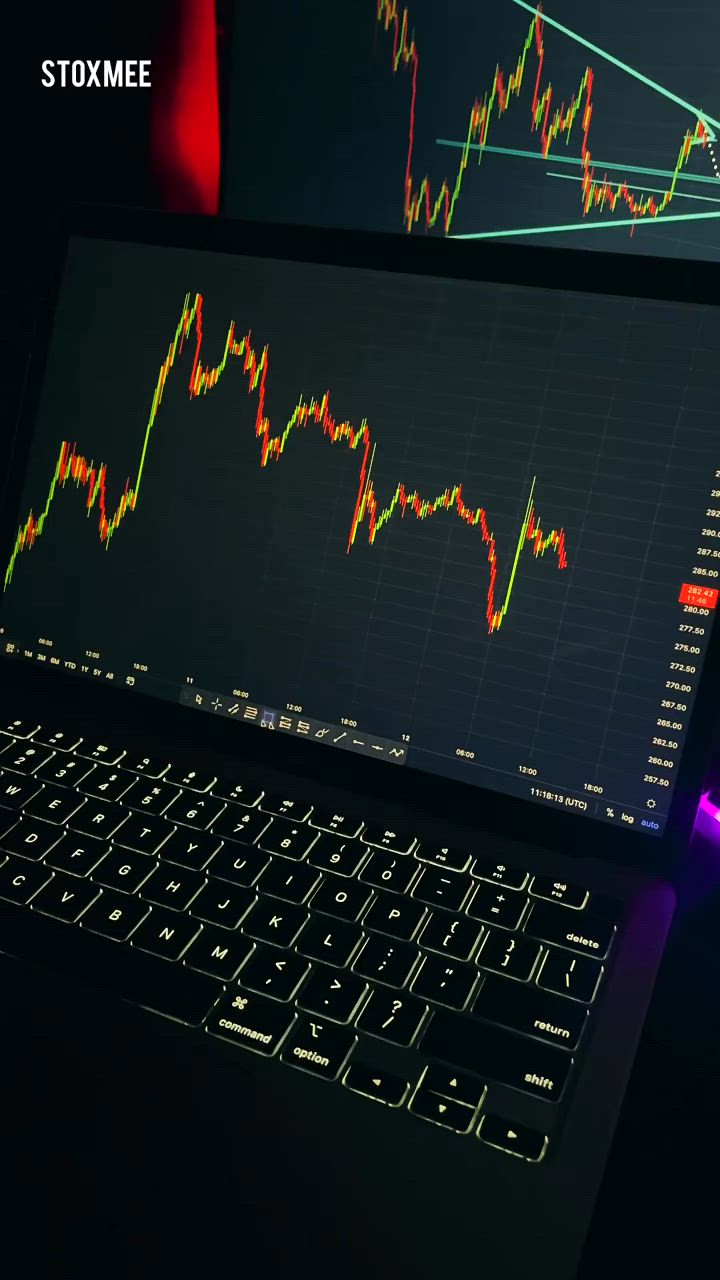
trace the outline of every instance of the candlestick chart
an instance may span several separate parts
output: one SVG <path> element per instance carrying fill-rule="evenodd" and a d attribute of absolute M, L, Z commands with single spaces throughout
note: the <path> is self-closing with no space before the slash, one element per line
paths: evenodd
<path fill-rule="evenodd" d="M 410 9 L 394 0 L 377 0 L 377 20 L 392 38 L 392 71 L 407 67 L 411 80 L 408 139 L 405 174 L 404 223 L 408 232 L 418 223 L 429 229 L 438 224 L 449 234 L 473 145 L 479 162 L 488 142 L 491 123 L 507 113 L 513 102 L 519 100 L 528 79 L 534 82 L 529 110 L 531 132 L 540 137 L 540 155 L 547 160 L 552 144 L 559 138 L 569 141 L 574 129 L 580 133 L 581 184 L 580 191 L 583 216 L 594 210 L 614 212 L 624 205 L 634 220 L 661 216 L 675 196 L 678 178 L 696 144 L 707 148 L 709 132 L 701 117 L 683 135 L 668 185 L 657 200 L 654 193 L 635 195 L 625 179 L 614 184 L 606 174 L 599 178 L 591 162 L 590 131 L 594 108 L 593 95 L 595 71 L 586 65 L 576 92 L 558 106 L 552 82 L 544 80 L 546 49 L 542 7 L 538 6 L 513 70 L 508 73 L 498 64 L 490 88 L 473 101 L 455 180 L 444 179 L 434 197 L 428 176 L 418 184 L 413 175 L 416 105 L 418 96 L 420 59 L 416 40 L 411 34 Z M 528 69 L 531 54 L 537 62 L 533 78 Z"/>
<path fill-rule="evenodd" d="M 270 0 L 263 6 L 245 6 L 234 49 L 224 207 L 232 216 L 443 235 L 467 239 L 512 238 L 587 248 L 713 258 L 719 255 L 720 183 L 720 81 L 710 47 L 720 35 L 720 16 L 689 0 L 680 19 L 647 0 L 628 6 L 617 0 L 590 7 L 571 0 L 498 0 L 483 6 L 460 0 L 352 0 L 313 6 Z M 323 74 L 304 78 L 302 94 L 296 93 L 297 68 L 317 62 Z M 272 26 L 272 58 L 263 58 L 264 31 Z"/>
<path fill-rule="evenodd" d="M 450 512 L 467 525 L 477 529 L 489 567 L 485 615 L 489 633 L 497 632 L 507 614 L 521 556 L 526 549 L 537 559 L 551 551 L 560 571 L 568 567 L 565 533 L 563 528 L 543 531 L 534 501 L 535 477 L 531 485 L 502 599 L 498 598 L 499 551 L 485 508 L 468 505 L 461 480 L 429 499 L 400 481 L 384 506 L 379 498 L 372 473 L 377 447 L 366 418 L 355 424 L 348 420 L 340 420 L 332 413 L 330 391 L 318 397 L 299 397 L 282 430 L 275 434 L 265 408 L 270 361 L 269 346 L 253 347 L 251 330 L 238 337 L 234 321 L 229 324 L 221 358 L 215 366 L 203 364 L 203 295 L 185 296 L 179 321 L 158 374 L 134 480 L 127 479 L 114 511 L 108 501 L 109 476 L 106 464 L 86 458 L 75 443 L 62 440 L 45 502 L 37 516 L 32 509 L 18 529 L 4 578 L 4 590 L 11 584 L 19 555 L 32 549 L 44 531 L 58 493 L 70 483 L 84 492 L 87 514 L 96 513 L 96 532 L 106 549 L 127 515 L 137 507 L 147 457 L 168 379 L 183 351 L 186 340 L 194 333 L 194 345 L 187 387 L 188 396 L 194 401 L 210 394 L 233 362 L 238 361 L 249 393 L 257 396 L 254 431 L 259 443 L 259 466 L 280 461 L 293 434 L 304 427 L 318 426 L 331 445 L 344 444 L 360 456 L 357 492 L 348 528 L 347 549 L 349 554 L 362 529 L 370 545 L 393 517 L 411 515 L 421 522 L 440 512 Z"/>

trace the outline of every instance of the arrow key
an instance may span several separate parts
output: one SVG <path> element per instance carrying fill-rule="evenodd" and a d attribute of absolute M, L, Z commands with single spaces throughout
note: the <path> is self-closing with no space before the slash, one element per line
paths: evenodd
<path fill-rule="evenodd" d="M 409 1089 L 409 1083 L 397 1076 L 354 1062 L 346 1071 L 343 1077 L 343 1084 L 353 1091 L 392 1107 L 401 1107 Z"/>
<path fill-rule="evenodd" d="M 527 1127 L 509 1122 L 504 1118 L 494 1114 L 485 1113 L 478 1129 L 478 1137 L 490 1145 L 531 1162 L 539 1162 L 544 1156 L 548 1143 L 547 1137 L 540 1132 Z"/>
<path fill-rule="evenodd" d="M 424 1089 L 440 1095 L 445 1099 L 453 1099 L 459 1103 L 474 1109 L 480 1105 L 486 1093 L 486 1085 L 475 1077 L 442 1066 L 433 1064 L 426 1067 L 419 1084 Z"/>
<path fill-rule="evenodd" d="M 411 1112 L 431 1122 L 461 1134 L 468 1134 L 476 1109 L 444 1097 L 431 1090 L 420 1087 L 415 1093 L 409 1106 Z"/>
<path fill-rule="evenodd" d="M 275 948 L 258 945 L 242 968 L 238 980 L 242 986 L 281 1001 L 289 1001 L 309 971 L 310 966 L 304 958 L 291 951 L 279 951 Z"/>

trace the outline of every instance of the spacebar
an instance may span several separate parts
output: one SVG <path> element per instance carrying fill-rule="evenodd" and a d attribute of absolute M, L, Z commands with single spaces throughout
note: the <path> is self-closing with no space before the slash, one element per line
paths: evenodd
<path fill-rule="evenodd" d="M 51 969 L 53 973 L 76 980 L 84 985 L 110 992 L 145 1008 L 193 1026 L 198 1025 L 224 991 L 220 984 L 199 973 L 81 929 L 38 914 L 28 908 L 0 901 L 0 952 Z"/>

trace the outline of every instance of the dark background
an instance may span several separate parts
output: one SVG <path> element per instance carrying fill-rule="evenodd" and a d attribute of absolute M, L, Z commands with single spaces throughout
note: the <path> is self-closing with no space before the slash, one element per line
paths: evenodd
<path fill-rule="evenodd" d="M 225 1270 L 214 1261 L 225 1254 L 217 1244 L 224 1226 L 229 1249 L 233 1235 L 213 1214 L 213 1187 L 223 1176 L 213 1138 L 223 1125 L 210 1096 L 196 1096 L 197 1067 L 191 1055 L 178 1052 L 174 1071 L 161 1073 L 131 1041 L 98 1042 L 90 1026 L 84 1039 L 66 1038 L 39 1004 L 3 1027 L 0 1073 L 4 1189 L 0 1265 L 8 1275 L 80 1277 L 189 1274 L 244 1274 L 241 1258 Z M 681 902 L 640 1049 L 581 1272 L 583 1280 L 607 1276 L 714 1274 L 717 1268 L 715 1164 L 720 1135 L 720 846 L 698 833 L 681 887 Z M 3 432 L 10 427 L 36 319 L 47 287 L 47 246 L 55 217 L 64 203 L 84 199 L 160 204 L 163 197 L 148 169 L 149 96 L 134 94 L 48 94 L 40 88 L 40 61 L 53 57 L 145 57 L 171 42 L 177 5 L 128 0 L 121 6 L 101 7 L 83 0 L 64 7 L 44 3 L 13 7 L 11 40 L 6 40 L 2 81 L 4 134 L 3 247 L 0 253 L 0 411 Z M 302 1164 L 285 1181 L 288 1198 Z M 276 1227 L 282 1224 L 282 1206 L 274 1206 Z M 3 966 L 3 984 L 12 970 Z"/>

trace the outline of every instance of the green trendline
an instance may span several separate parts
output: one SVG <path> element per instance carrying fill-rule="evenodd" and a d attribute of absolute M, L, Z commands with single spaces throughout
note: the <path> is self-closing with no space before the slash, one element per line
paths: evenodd
<path fill-rule="evenodd" d="M 486 144 L 470 143 L 468 149 L 542 161 L 575 166 L 580 166 L 584 163 L 580 157 L 563 156 L 549 151 L 546 157 L 541 151 L 532 151 L 502 147 Z M 619 170 L 651 176 L 663 177 L 672 179 L 674 175 L 673 171 L 620 163 L 615 163 L 593 159 L 593 166 L 605 170 Z M 677 180 L 711 184 L 720 186 L 720 179 L 716 176 L 691 174 L 681 172 L 677 174 Z M 467 144 L 462 141 L 437 138 L 436 145 L 446 146 L 464 150 Z"/>
<path fill-rule="evenodd" d="M 497 614 L 499 626 L 507 612 L 520 555 L 527 535 L 528 525 L 531 517 L 533 493 L 537 477 L 533 476 L 525 514 L 519 537 L 503 604 Z"/>
<path fill-rule="evenodd" d="M 548 16 L 544 9 L 540 9 L 524 0 L 512 0 L 518 6 L 539 17 L 543 22 L 554 27 L 561 32 L 606 60 L 616 67 L 674 103 L 688 110 L 706 125 L 713 125 L 720 129 L 720 121 L 708 115 L 701 109 L 694 106 L 598 46 L 584 38 L 564 25 Z M 708 137 L 710 141 L 716 141 L 716 134 L 708 127 Z"/>
<path fill-rule="evenodd" d="M 448 238 L 465 239 L 498 238 L 585 230 L 588 231 L 627 226 L 641 226 L 641 222 L 636 217 L 612 221 L 594 222 L 584 222 L 560 225 L 498 230 L 473 233 L 454 233 Z M 676 215 L 661 215 L 653 218 L 651 226 L 672 222 L 684 222 L 694 220 L 715 219 L 720 218 L 720 210 Z"/>

